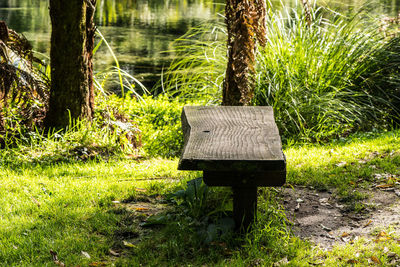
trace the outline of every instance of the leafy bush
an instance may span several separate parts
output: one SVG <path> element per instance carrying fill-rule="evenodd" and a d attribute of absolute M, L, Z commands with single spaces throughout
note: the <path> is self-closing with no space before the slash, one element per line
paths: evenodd
<path fill-rule="evenodd" d="M 142 133 L 142 137 L 143 149 L 151 156 L 157 156 L 170 157 L 179 156 L 182 149 L 183 141 L 183 134 L 181 128 L 180 117 L 184 104 L 177 99 L 170 100 L 164 95 L 162 95 L 157 98 L 145 97 L 143 102 L 139 105 L 137 107 L 134 113 L 140 129 Z"/>
<path fill-rule="evenodd" d="M 184 105 L 178 98 L 170 99 L 165 95 L 161 95 L 157 97 L 147 96 L 145 94 L 139 102 L 130 92 L 123 98 L 113 95 L 109 96 L 106 101 L 100 101 L 102 106 L 98 109 L 103 110 L 107 108 L 114 107 L 118 113 L 124 114 L 137 123 L 137 126 L 141 134 L 141 141 L 143 149 L 148 156 L 174 157 L 179 156 L 182 149 L 183 141 L 183 134 L 181 128 L 180 116 Z"/>

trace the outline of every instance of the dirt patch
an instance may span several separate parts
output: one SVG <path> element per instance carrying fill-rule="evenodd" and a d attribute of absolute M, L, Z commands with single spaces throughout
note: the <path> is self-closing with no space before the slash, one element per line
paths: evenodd
<path fill-rule="evenodd" d="M 294 224 L 294 231 L 296 235 L 302 238 L 307 239 L 323 248 L 330 249 L 333 245 L 344 244 L 360 237 L 371 237 L 377 234 L 377 230 L 391 227 L 393 235 L 400 236 L 400 198 L 395 191 L 383 191 L 376 189 L 363 192 L 372 195 L 365 206 L 370 207 L 362 214 L 347 212 L 345 206 L 338 202 L 331 192 L 320 192 L 302 187 L 293 188 L 285 188 L 283 192 L 283 203 L 288 217 Z"/>

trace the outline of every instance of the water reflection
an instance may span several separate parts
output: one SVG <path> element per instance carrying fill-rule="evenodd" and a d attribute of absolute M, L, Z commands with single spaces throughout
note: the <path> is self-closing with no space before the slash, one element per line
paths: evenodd
<path fill-rule="evenodd" d="M 212 23 L 223 18 L 218 14 L 223 14 L 225 0 L 98 0 L 96 16 L 96 23 L 113 48 L 120 61 L 122 67 L 141 79 L 147 86 L 151 86 L 158 78 L 163 66 L 167 66 L 174 54 L 164 52 L 171 49 L 171 42 L 184 33 L 192 26 L 205 22 Z M 0 20 L 5 20 L 9 26 L 19 32 L 23 32 L 33 44 L 36 51 L 49 55 L 49 46 L 51 26 L 48 11 L 48 0 L 0 0 Z M 346 13 L 350 13 L 364 5 L 365 0 L 318 0 L 318 5 L 326 5 L 333 9 Z M 376 0 L 375 5 L 368 1 L 371 13 L 380 14 L 387 14 L 391 16 L 397 15 L 400 9 L 400 0 Z M 106 47 L 102 46 L 95 56 L 95 66 L 96 70 L 102 70 L 113 64 L 113 59 Z M 298 0 L 280 0 L 290 7 Z"/>
<path fill-rule="evenodd" d="M 203 22 L 208 22 L 212 23 L 221 17 L 217 15 L 225 10 L 222 2 L 210 0 L 170 0 L 166 1 L 162 0 L 118 0 L 99 0 L 96 19 L 100 29 L 112 45 L 117 56 L 119 55 L 120 63 L 123 68 L 136 76 L 148 86 L 152 86 L 159 77 L 162 67 L 168 65 L 174 55 L 166 52 L 172 49 L 171 45 L 172 41 L 183 34 L 191 27 Z M 96 57 L 96 68 L 102 69 L 111 64 L 113 59 L 105 47 L 102 47 L 99 52 L 102 58 Z"/>

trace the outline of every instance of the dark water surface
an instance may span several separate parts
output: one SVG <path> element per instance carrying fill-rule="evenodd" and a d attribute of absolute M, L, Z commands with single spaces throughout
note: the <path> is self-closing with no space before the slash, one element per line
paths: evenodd
<path fill-rule="evenodd" d="M 224 0 L 98 0 L 96 16 L 96 22 L 99 28 L 112 47 L 120 62 L 121 67 L 150 87 L 159 79 L 162 68 L 166 68 L 173 58 L 173 54 L 165 51 L 171 50 L 173 40 L 182 35 L 191 27 L 203 23 L 213 23 L 223 20 L 221 16 L 224 12 Z M 22 33 L 31 41 L 36 51 L 49 55 L 49 45 L 51 28 L 48 7 L 48 0 L 0 0 L 0 20 L 5 20 L 10 28 Z M 369 4 L 368 10 L 372 13 L 384 16 L 386 15 L 393 16 L 397 15 L 400 9 L 400 0 L 378 0 L 373 4 Z M 322 1 L 317 2 L 346 13 L 363 6 L 364 1 L 353 0 L 339 1 Z M 111 54 L 103 44 L 95 55 L 95 70 L 103 70 L 113 65 L 114 61 Z M 289 6 L 294 4 L 296 0 L 281 0 Z"/>

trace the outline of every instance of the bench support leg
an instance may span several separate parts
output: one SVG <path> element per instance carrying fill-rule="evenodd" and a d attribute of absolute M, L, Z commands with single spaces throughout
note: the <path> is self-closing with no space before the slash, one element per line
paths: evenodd
<path fill-rule="evenodd" d="M 256 218 L 257 206 L 257 186 L 250 186 L 248 187 L 232 187 L 233 193 L 233 213 L 235 224 L 237 229 L 243 232 L 247 231 Z"/>

